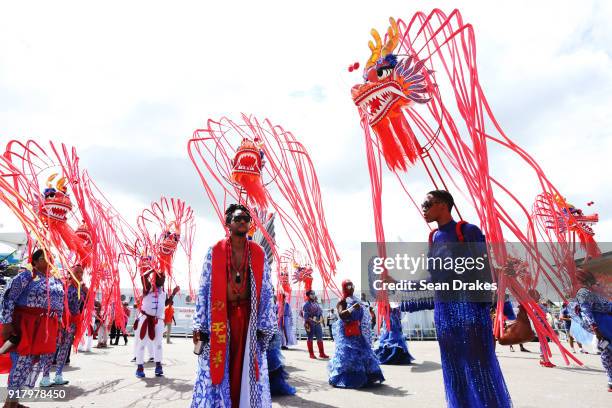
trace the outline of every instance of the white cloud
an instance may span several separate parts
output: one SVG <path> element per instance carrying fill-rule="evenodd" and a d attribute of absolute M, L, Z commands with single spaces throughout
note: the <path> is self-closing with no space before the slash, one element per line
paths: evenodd
<path fill-rule="evenodd" d="M 92 167 L 93 174 L 120 211 L 132 214 L 163 194 L 182 196 L 196 209 L 203 225 L 198 240 L 210 242 L 223 231 L 215 228 L 201 186 L 186 155 L 186 144 L 194 129 L 204 126 L 206 119 L 245 112 L 268 118 L 293 132 L 307 147 L 318 170 L 329 228 L 343 260 L 339 266 L 339 277 L 357 277 L 359 266 L 359 242 L 375 240 L 362 135 L 349 91 L 360 75 L 346 72 L 349 64 L 366 60 L 370 27 L 384 30 L 389 14 L 408 20 L 414 11 L 431 9 L 429 1 L 268 3 L 252 2 L 182 2 L 174 4 L 147 1 L 94 4 L 83 2 L 14 2 L 1 6 L 0 19 L 0 143 L 13 138 L 62 141 L 76 146 L 83 154 L 82 168 Z M 505 5 L 491 2 L 466 2 L 460 6 L 465 21 L 475 25 L 480 78 L 494 111 L 508 135 L 532 153 L 551 179 L 577 206 L 593 199 L 602 220 L 596 230 L 600 240 L 612 240 L 610 212 L 612 208 L 604 172 L 610 150 L 612 91 L 610 3 L 604 1 L 582 2 L 514 2 Z M 393 178 L 386 177 L 384 194 L 385 222 L 389 239 L 426 240 L 427 228 L 407 201 Z M 421 168 L 409 172 L 410 190 L 418 201 L 429 187 Z M 537 191 L 520 177 L 511 177 L 507 185 L 529 203 Z M 526 175 L 520 164 L 500 161 L 495 169 L 503 175 Z M 442 2 L 439 7 L 450 11 L 458 2 Z M 123 177 L 112 177 L 111 168 Z M 3 215 L 5 228 L 12 224 Z M 143 183 L 148 174 L 156 179 Z"/>

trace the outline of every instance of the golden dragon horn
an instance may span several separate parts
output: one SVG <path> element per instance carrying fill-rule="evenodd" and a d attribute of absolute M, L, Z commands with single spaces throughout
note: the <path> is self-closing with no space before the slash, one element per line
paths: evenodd
<path fill-rule="evenodd" d="M 387 37 L 385 45 L 382 48 L 382 53 L 381 53 L 383 57 L 390 54 L 394 51 L 398 44 L 400 39 L 399 33 L 399 29 L 397 23 L 393 17 L 389 18 L 390 25 L 387 31 Z"/>
<path fill-rule="evenodd" d="M 52 188 L 52 182 L 58 174 L 59 173 L 54 173 L 48 177 L 47 182 L 47 186 L 48 188 Z"/>
<path fill-rule="evenodd" d="M 382 44 L 380 36 L 376 29 L 372 29 L 371 34 L 375 41 L 375 44 L 371 40 L 367 43 L 371 51 L 371 55 L 366 64 L 365 70 L 370 67 L 373 66 L 380 57 L 382 49 Z"/>

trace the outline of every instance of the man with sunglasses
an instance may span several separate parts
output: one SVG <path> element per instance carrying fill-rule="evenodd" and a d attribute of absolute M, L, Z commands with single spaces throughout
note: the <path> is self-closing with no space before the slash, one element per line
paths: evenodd
<path fill-rule="evenodd" d="M 271 407 L 270 389 L 268 378 L 266 352 L 269 343 L 276 329 L 276 323 L 272 300 L 273 294 L 269 265 L 262 247 L 246 237 L 252 220 L 248 209 L 242 205 L 232 203 L 225 212 L 225 225 L 230 234 L 210 248 L 204 262 L 196 304 L 196 311 L 193 321 L 193 339 L 196 346 L 194 352 L 199 355 L 197 373 L 191 407 L 225 406 L 234 408 L 247 406 L 258 407 Z"/>
<path fill-rule="evenodd" d="M 495 352 L 492 325 L 489 313 L 492 299 L 492 292 L 488 298 L 481 293 L 472 293 L 462 290 L 456 291 L 436 291 L 434 299 L 434 319 L 440 351 L 447 403 L 449 407 L 510 407 L 512 403 Z M 430 247 L 428 255 L 429 259 L 464 256 L 479 257 L 486 257 L 485 237 L 477 226 L 462 221 L 458 223 L 454 221 L 451 213 L 454 203 L 452 195 L 445 190 L 435 190 L 428 193 L 422 205 L 423 215 L 427 223 L 437 222 L 438 228 L 432 231 L 429 238 Z M 429 272 L 434 282 L 449 282 L 457 280 L 463 283 L 479 279 L 490 280 L 490 271 L 488 267 L 481 271 L 473 269 L 459 274 L 458 269 L 438 268 L 429 266 Z"/>

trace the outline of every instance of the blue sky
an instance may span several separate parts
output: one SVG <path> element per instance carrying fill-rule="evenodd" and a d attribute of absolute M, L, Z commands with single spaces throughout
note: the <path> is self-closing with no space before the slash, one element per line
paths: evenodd
<path fill-rule="evenodd" d="M 359 242 L 375 239 L 362 134 L 349 91 L 360 75 L 347 73 L 348 64 L 368 58 L 369 28 L 385 29 L 389 15 L 409 19 L 416 10 L 430 11 L 429 1 L 330 2 L 178 2 L 19 2 L 0 5 L 0 144 L 14 138 L 61 141 L 77 147 L 84 166 L 129 220 L 162 194 L 182 197 L 196 209 L 199 231 L 196 252 L 201 252 L 221 234 L 186 152 L 187 139 L 208 119 L 249 113 L 268 118 L 293 132 L 309 149 L 318 172 L 328 224 L 342 258 L 338 279 L 359 274 Z M 606 1 L 494 2 L 441 2 L 436 5 L 444 10 L 460 7 L 464 20 L 475 25 L 480 81 L 505 132 L 533 155 L 559 189 L 578 207 L 592 200 L 601 220 L 596 230 L 598 240 L 612 241 L 611 201 L 608 182 L 612 121 L 612 6 Z M 405 222 L 386 221 L 389 239 L 425 240 L 428 231 L 389 178 L 384 197 L 387 212 L 408 208 Z M 535 194 L 520 176 L 524 169 L 501 165 L 500 171 L 512 174 L 509 187 L 529 200 Z M 430 188 L 418 168 L 410 187 L 418 198 Z M 14 222 L 0 208 L 0 230 L 14 230 Z"/>

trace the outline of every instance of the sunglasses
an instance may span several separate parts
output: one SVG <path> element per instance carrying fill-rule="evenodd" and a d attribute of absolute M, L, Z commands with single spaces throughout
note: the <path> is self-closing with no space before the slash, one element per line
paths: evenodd
<path fill-rule="evenodd" d="M 440 203 L 440 201 L 434 200 L 425 200 L 421 205 L 421 209 L 424 211 L 426 211 L 430 209 L 436 204 Z"/>
<path fill-rule="evenodd" d="M 248 215 L 237 215 L 232 218 L 232 222 L 237 223 L 238 223 L 241 221 L 243 221 L 247 223 L 251 222 L 251 217 Z"/>

